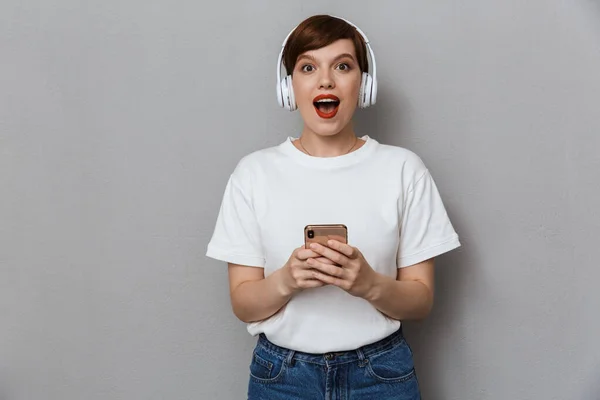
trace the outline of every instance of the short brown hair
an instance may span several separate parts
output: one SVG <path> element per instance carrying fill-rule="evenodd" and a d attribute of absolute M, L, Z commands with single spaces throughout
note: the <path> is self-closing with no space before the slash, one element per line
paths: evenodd
<path fill-rule="evenodd" d="M 288 75 L 292 75 L 298 56 L 308 51 L 315 50 L 327 46 L 340 39 L 350 39 L 354 44 L 358 64 L 361 72 L 367 72 L 369 67 L 365 42 L 359 32 L 351 25 L 341 19 L 326 15 L 315 15 L 301 22 L 288 39 L 283 51 L 283 61 Z"/>

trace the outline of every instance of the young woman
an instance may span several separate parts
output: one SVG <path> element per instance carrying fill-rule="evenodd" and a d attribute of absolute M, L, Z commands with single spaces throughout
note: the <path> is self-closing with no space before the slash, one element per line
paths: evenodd
<path fill-rule="evenodd" d="M 240 161 L 228 181 L 213 236 L 206 255 L 228 263 L 231 301 L 235 316 L 248 324 L 248 331 L 259 338 L 250 363 L 249 399 L 420 399 L 420 394 L 411 351 L 402 334 L 400 321 L 426 318 L 432 306 L 434 290 L 434 257 L 460 246 L 431 175 L 418 156 L 404 148 L 381 144 L 367 135 L 358 138 L 351 123 L 356 108 L 373 105 L 376 95 L 375 59 L 364 34 L 346 20 L 320 14 L 304 20 L 286 39 L 278 63 L 278 74 L 283 60 L 288 76 L 279 81 L 277 92 L 280 105 L 291 110 L 298 109 L 305 123 L 299 138 L 289 137 L 280 145 L 251 153 Z M 345 224 L 349 244 L 335 240 L 305 248 L 304 227 L 310 224 Z"/>

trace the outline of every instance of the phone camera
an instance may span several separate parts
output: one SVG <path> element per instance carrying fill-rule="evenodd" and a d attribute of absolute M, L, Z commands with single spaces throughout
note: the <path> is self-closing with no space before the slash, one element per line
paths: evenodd
<path fill-rule="evenodd" d="M 314 231 L 312 230 L 308 230 L 307 234 L 308 238 L 312 238 L 310 239 L 314 238 Z"/>

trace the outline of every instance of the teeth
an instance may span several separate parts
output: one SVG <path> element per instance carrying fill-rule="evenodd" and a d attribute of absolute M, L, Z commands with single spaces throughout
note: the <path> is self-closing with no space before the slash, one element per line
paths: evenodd
<path fill-rule="evenodd" d="M 322 100 L 318 100 L 317 103 L 323 103 L 338 102 L 337 100 L 329 99 L 320 99 Z"/>

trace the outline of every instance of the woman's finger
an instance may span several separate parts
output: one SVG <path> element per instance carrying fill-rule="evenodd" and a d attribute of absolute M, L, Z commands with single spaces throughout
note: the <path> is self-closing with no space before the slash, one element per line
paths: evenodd
<path fill-rule="evenodd" d="M 342 254 L 348 258 L 353 259 L 358 257 L 358 250 L 355 248 L 345 243 L 335 240 L 330 240 L 326 243 L 330 248 Z"/>
<path fill-rule="evenodd" d="M 331 260 L 325 257 L 318 257 L 314 259 L 325 264 L 336 265 L 338 265 Z"/>
<path fill-rule="evenodd" d="M 296 258 L 303 261 L 308 259 L 309 258 L 313 258 L 320 257 L 320 254 L 317 253 L 310 249 L 306 249 L 303 247 L 296 252 Z"/>
<path fill-rule="evenodd" d="M 343 268 L 339 266 L 331 264 L 326 264 L 321 262 L 314 259 L 310 259 L 306 262 L 311 268 L 319 271 L 333 277 L 342 278 L 345 272 Z"/>
<path fill-rule="evenodd" d="M 312 250 L 320 255 L 327 258 L 337 264 L 342 266 L 347 264 L 349 260 L 345 255 L 339 252 L 334 249 L 315 243 L 311 244 L 311 250 Z"/>
<path fill-rule="evenodd" d="M 298 282 L 309 280 L 313 280 L 315 279 L 312 273 L 312 266 L 311 268 L 301 269 L 296 271 L 293 276 L 297 283 Z"/>
<path fill-rule="evenodd" d="M 347 286 L 348 286 L 347 282 L 342 279 L 334 277 L 316 270 L 312 272 L 312 273 L 315 279 L 317 279 L 325 284 L 337 286 L 345 290 L 346 290 Z"/>

